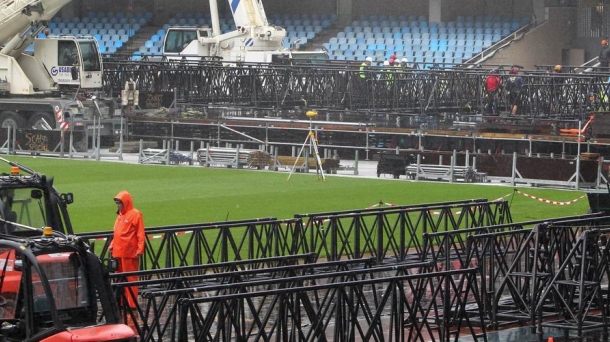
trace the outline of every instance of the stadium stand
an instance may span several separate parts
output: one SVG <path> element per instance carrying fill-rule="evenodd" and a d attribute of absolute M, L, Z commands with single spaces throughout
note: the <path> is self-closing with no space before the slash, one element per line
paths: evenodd
<path fill-rule="evenodd" d="M 368 56 L 372 56 L 378 65 L 395 52 L 398 58 L 406 57 L 410 61 L 420 64 L 426 69 L 433 67 L 450 67 L 455 64 L 461 63 L 491 46 L 529 22 L 529 18 L 511 18 L 504 16 L 458 16 L 454 22 L 428 22 L 426 17 L 404 16 L 361 16 L 323 45 L 332 60 L 363 60 Z"/>
<path fill-rule="evenodd" d="M 104 12 L 89 12 L 87 16 L 83 18 L 76 17 L 68 18 L 55 17 L 48 26 L 50 36 L 66 35 L 83 36 L 92 36 L 97 40 L 100 47 L 100 52 L 104 54 L 111 54 L 115 53 L 129 41 L 129 39 L 139 32 L 141 28 L 149 24 L 152 18 L 152 13 L 148 12 L 142 13 Z M 33 45 L 30 45 L 25 51 L 33 51 Z M 45 37 L 42 33 L 38 37 Z"/>
<path fill-rule="evenodd" d="M 272 14 L 269 19 L 270 24 L 284 27 L 288 33 L 282 45 L 296 49 L 311 48 L 314 40 L 325 39 L 324 32 L 338 32 L 321 44 L 332 60 L 359 61 L 370 55 L 379 65 L 389 58 L 390 54 L 396 53 L 398 59 L 405 57 L 412 63 L 417 63 L 420 68 L 449 67 L 465 61 L 508 36 L 530 21 L 530 17 L 488 16 L 458 16 L 452 22 L 429 22 L 425 16 L 405 15 L 363 15 L 342 28 L 336 27 L 337 19 L 335 15 L 325 14 Z M 83 18 L 67 18 L 55 17 L 48 27 L 52 35 L 68 34 L 93 36 L 97 39 L 103 54 L 110 54 L 121 52 L 128 45 L 132 45 L 133 59 L 137 59 L 143 56 L 161 56 L 164 36 L 168 26 L 212 26 L 210 14 L 194 13 L 179 13 L 159 28 L 152 26 L 152 13 L 90 12 Z M 155 32 L 138 45 L 133 44 L 133 37 L 144 27 Z M 235 30 L 233 19 L 229 17 L 223 17 L 220 22 L 221 32 L 225 33 Z M 31 51 L 33 47 L 29 46 L 27 51 Z M 148 31 L 142 31 L 141 35 Z"/>
<path fill-rule="evenodd" d="M 287 31 L 287 35 L 283 42 L 283 47 L 291 47 L 298 50 L 304 47 L 316 37 L 320 33 L 331 26 L 336 20 L 336 16 L 323 14 L 283 15 L 276 14 L 271 16 L 269 20 L 270 24 L 282 27 Z M 147 41 L 138 50 L 140 56 L 157 56 L 162 54 L 163 37 L 168 26 L 195 26 L 212 27 L 211 19 L 209 14 L 182 14 L 180 13 L 172 18 Z M 220 19 L 220 25 L 222 33 L 226 33 L 236 29 L 232 18 L 224 17 Z"/>

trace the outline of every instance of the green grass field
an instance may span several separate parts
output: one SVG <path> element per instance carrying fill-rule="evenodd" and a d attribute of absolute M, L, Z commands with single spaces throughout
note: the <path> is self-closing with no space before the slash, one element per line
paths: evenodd
<path fill-rule="evenodd" d="M 583 191 L 575 191 L 532 188 L 519 188 L 522 192 L 553 201 L 569 201 L 581 198 L 573 204 L 565 206 L 543 203 L 516 193 L 512 187 L 483 185 L 416 182 L 401 180 L 327 176 L 326 181 L 319 181 L 315 174 L 295 174 L 287 181 L 287 173 L 279 172 L 196 167 L 185 167 L 129 164 L 125 163 L 9 156 L 8 158 L 54 178 L 56 188 L 61 192 L 73 192 L 76 201 L 69 207 L 73 224 L 77 232 L 111 230 L 114 222 L 116 207 L 112 199 L 121 190 L 125 189 L 132 193 L 135 206 L 144 213 L 146 227 L 178 224 L 208 222 L 265 217 L 290 218 L 295 214 L 365 208 L 380 202 L 403 205 L 475 198 L 485 198 L 492 200 L 508 195 L 514 220 L 519 221 L 566 216 L 586 213 L 589 207 Z M 10 172 L 8 165 L 1 172 Z"/>

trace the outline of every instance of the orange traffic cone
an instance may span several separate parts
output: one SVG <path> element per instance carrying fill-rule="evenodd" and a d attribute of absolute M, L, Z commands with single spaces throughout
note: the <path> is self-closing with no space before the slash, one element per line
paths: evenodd
<path fill-rule="evenodd" d="M 554 342 L 554 338 L 553 337 L 549 337 L 547 341 L 548 342 Z"/>

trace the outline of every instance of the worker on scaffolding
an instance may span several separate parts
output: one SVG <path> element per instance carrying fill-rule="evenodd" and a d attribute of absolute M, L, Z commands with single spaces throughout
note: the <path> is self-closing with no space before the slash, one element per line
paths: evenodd
<path fill-rule="evenodd" d="M 502 87 L 502 82 L 497 70 L 493 68 L 488 75 L 485 80 L 485 96 L 486 100 L 485 113 L 495 115 L 497 110 L 497 103 L 499 94 Z"/>
<path fill-rule="evenodd" d="M 505 89 L 507 93 L 510 109 L 510 116 L 516 116 L 518 109 L 518 103 L 519 97 L 523 83 L 523 78 L 518 75 L 519 67 L 513 65 L 510 70 L 510 74 L 506 81 Z"/>

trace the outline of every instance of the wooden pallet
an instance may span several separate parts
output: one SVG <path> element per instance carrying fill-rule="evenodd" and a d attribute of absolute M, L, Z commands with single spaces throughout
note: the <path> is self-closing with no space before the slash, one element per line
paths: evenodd
<path fill-rule="evenodd" d="M 305 160 L 303 157 L 281 156 L 277 156 L 276 160 L 277 162 L 277 167 L 285 167 L 292 168 L 293 166 L 300 171 L 304 170 L 306 167 Z M 339 160 L 335 159 L 327 159 L 321 158 L 322 168 L 325 172 L 330 173 L 335 170 L 339 169 Z M 316 169 L 316 161 L 314 157 L 309 157 L 307 161 L 307 169 Z"/>

